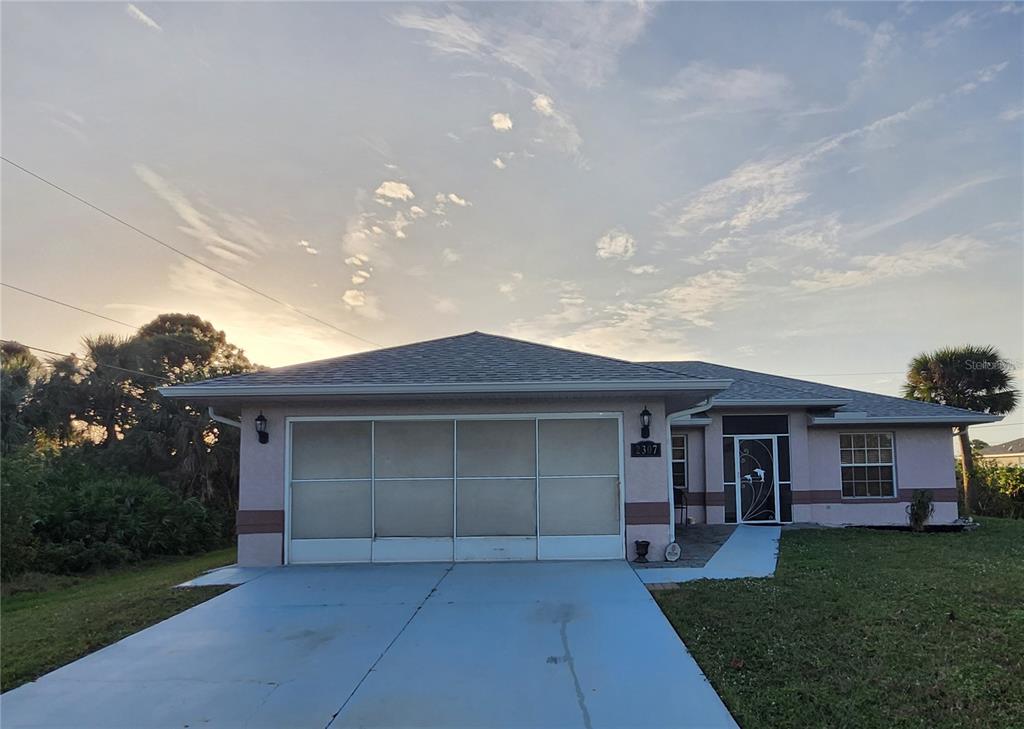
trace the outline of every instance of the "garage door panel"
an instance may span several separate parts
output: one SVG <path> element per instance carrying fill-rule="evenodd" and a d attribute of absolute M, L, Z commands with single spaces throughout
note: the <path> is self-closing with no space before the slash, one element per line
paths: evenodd
<path fill-rule="evenodd" d="M 367 422 L 337 421 L 311 421 L 292 423 L 292 479 L 316 479 L 371 478 L 371 425 Z"/>
<path fill-rule="evenodd" d="M 540 535 L 545 536 L 595 535 L 618 535 L 620 530 L 618 477 L 585 477 L 580 478 L 541 478 L 540 483 Z"/>
<path fill-rule="evenodd" d="M 452 477 L 454 473 L 454 421 L 377 421 L 374 426 L 374 470 L 376 478 Z"/>
<path fill-rule="evenodd" d="M 487 420 L 473 420 L 459 421 L 457 428 L 457 468 L 459 478 L 471 477 L 534 476 L 536 472 L 536 425 L 534 419 L 497 421 Z"/>
<path fill-rule="evenodd" d="M 374 502 L 375 537 L 453 537 L 453 520 L 454 482 L 450 480 L 437 481 L 424 480 L 379 481 L 375 482 Z"/>
<path fill-rule="evenodd" d="M 534 479 L 459 479 L 457 493 L 457 535 L 461 537 L 486 536 L 536 536 L 536 483 Z"/>
<path fill-rule="evenodd" d="M 539 436 L 539 476 L 562 476 L 607 475 L 617 474 L 619 470 L 618 423 L 615 419 L 604 418 L 600 419 L 541 419 L 538 424 Z"/>
<path fill-rule="evenodd" d="M 371 496 L 371 483 L 367 481 L 326 481 L 293 483 L 291 491 L 291 535 L 293 539 L 337 539 L 368 538 L 372 537 Z"/>

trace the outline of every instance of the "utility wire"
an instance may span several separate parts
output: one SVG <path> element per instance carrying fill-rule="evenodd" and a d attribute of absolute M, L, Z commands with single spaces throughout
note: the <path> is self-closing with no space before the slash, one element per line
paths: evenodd
<path fill-rule="evenodd" d="M 162 376 L 144 372 L 140 370 L 135 370 L 123 368 L 116 366 L 93 361 L 94 366 L 121 371 L 125 373 L 149 377 L 167 382 L 173 382 L 170 379 Z M 69 358 L 73 358 L 73 355 L 54 351 L 29 345 L 11 340 L 0 340 L 3 344 L 18 344 L 28 349 L 60 357 Z"/>
<path fill-rule="evenodd" d="M 1 155 L 0 159 L 28 175 L 59 191 L 108 218 L 117 222 L 160 246 L 177 254 L 237 285 L 265 299 L 340 333 L 376 347 L 386 346 L 343 329 L 329 322 L 285 302 L 215 268 L 195 257 L 143 230 L 44 177 Z"/>
<path fill-rule="evenodd" d="M 141 326 L 115 319 L 99 313 L 82 308 L 54 298 L 5 283 L 0 282 L 0 286 L 11 289 L 30 296 L 108 321 L 124 326 L 137 331 Z M 197 352 L 206 353 L 206 349 L 195 343 L 170 335 L 155 333 L 146 336 L 172 341 L 192 349 Z"/>

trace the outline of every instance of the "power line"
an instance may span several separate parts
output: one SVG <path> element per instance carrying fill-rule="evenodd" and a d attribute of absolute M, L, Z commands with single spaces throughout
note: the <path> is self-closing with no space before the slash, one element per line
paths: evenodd
<path fill-rule="evenodd" d="M 76 306 L 54 298 L 5 283 L 0 282 L 0 286 L 61 306 L 124 326 L 134 330 L 139 330 L 141 326 L 115 319 L 99 313 Z M 192 349 L 197 352 L 206 353 L 206 349 L 195 343 L 171 335 L 156 333 L 151 333 L 146 336 L 172 341 Z"/>
<path fill-rule="evenodd" d="M 2 160 L 28 175 L 57 190 L 108 218 L 117 222 L 160 246 L 177 254 L 253 293 L 291 311 L 347 336 L 377 347 L 383 347 L 384 345 L 348 331 L 285 302 L 209 265 L 201 260 L 185 252 L 98 206 L 42 176 L 1 155 Z"/>
<path fill-rule="evenodd" d="M 94 366 L 117 370 L 129 374 L 140 375 L 156 379 L 167 382 L 173 382 L 170 379 L 162 376 L 144 372 L 140 370 L 135 370 L 123 368 L 116 366 L 93 361 Z M 11 340 L 0 340 L 3 344 L 17 344 L 31 350 L 65 358 L 73 358 L 73 355 L 54 351 L 29 345 Z"/>
<path fill-rule="evenodd" d="M 55 299 L 41 294 L 20 288 L 10 284 L 0 282 L 0 286 L 11 289 L 30 296 L 99 318 L 120 325 L 128 327 L 132 329 L 138 329 L 138 326 L 119 320 Z"/>

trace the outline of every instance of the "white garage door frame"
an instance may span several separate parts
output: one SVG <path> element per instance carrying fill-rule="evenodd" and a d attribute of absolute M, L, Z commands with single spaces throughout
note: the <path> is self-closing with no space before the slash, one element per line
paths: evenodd
<path fill-rule="evenodd" d="M 521 413 L 317 416 L 286 416 L 285 469 L 285 520 L 284 563 L 291 564 L 362 562 L 458 561 L 597 559 L 623 559 L 625 555 L 625 497 L 623 421 L 621 412 L 568 412 L 564 413 Z M 293 424 L 299 422 L 329 422 L 334 421 L 367 422 L 371 424 L 371 525 L 375 524 L 375 470 L 374 423 L 389 421 L 430 421 L 453 422 L 474 420 L 493 421 L 526 420 L 535 422 L 534 446 L 537 451 L 533 480 L 536 518 L 534 535 L 521 537 L 459 537 L 457 531 L 458 481 L 458 425 L 453 425 L 453 537 L 393 537 L 291 540 Z M 572 420 L 614 419 L 617 427 L 616 452 L 618 474 L 600 474 L 604 477 L 617 476 L 619 533 L 615 535 L 544 536 L 540 534 L 540 495 L 539 422 L 545 420 Z M 366 479 L 322 479 L 333 481 Z"/>

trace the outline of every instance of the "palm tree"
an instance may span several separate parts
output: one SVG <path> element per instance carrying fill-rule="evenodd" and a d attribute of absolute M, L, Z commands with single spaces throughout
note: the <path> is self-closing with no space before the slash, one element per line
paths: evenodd
<path fill-rule="evenodd" d="M 922 353 L 913 358 L 908 367 L 907 380 L 903 387 L 903 397 L 1003 416 L 1018 404 L 1018 394 L 1013 388 L 1012 366 L 991 346 L 968 346 L 942 348 L 930 353 Z M 957 431 L 961 450 L 965 502 L 969 510 L 976 511 L 978 494 L 974 484 L 972 451 L 967 426 L 961 426 Z"/>

